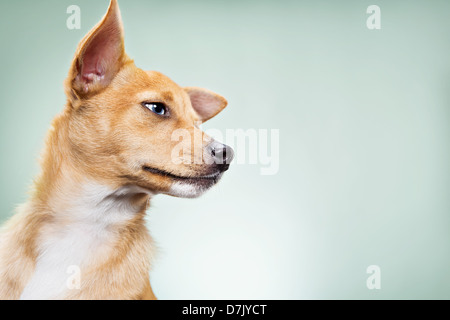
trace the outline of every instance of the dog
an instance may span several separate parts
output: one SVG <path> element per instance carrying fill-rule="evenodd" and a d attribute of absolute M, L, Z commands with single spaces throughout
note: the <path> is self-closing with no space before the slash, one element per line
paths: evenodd
<path fill-rule="evenodd" d="M 41 163 L 41 174 L 35 179 L 29 199 L 4 226 L 0 239 L 0 299 L 45 300 L 156 300 L 150 283 L 149 274 L 154 246 L 145 224 L 144 218 L 152 197 L 159 194 L 188 198 L 198 197 L 217 183 L 228 169 L 233 158 L 233 150 L 200 131 L 198 124 L 214 117 L 228 105 L 226 99 L 210 90 L 194 87 L 182 88 L 166 76 L 156 71 L 144 71 L 138 68 L 125 52 L 122 20 L 117 0 L 111 0 L 107 13 L 103 18 L 80 42 L 64 85 L 67 101 L 64 111 L 54 119 L 46 141 Z M 173 139 L 174 132 L 181 132 L 183 139 Z"/>

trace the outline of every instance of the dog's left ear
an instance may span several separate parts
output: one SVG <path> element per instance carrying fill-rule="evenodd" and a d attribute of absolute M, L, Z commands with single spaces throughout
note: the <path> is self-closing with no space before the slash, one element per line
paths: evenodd
<path fill-rule="evenodd" d="M 218 114 L 226 107 L 228 103 L 225 98 L 209 90 L 201 88 L 193 87 L 186 87 L 185 90 L 188 94 L 190 98 L 192 106 L 196 112 L 199 116 L 202 122 L 205 122 L 216 116 Z"/>
<path fill-rule="evenodd" d="M 110 83 L 128 59 L 125 53 L 124 46 L 124 34 L 120 11 L 117 0 L 112 0 L 107 12 L 103 19 L 91 30 L 79 44 L 69 75 L 67 86 L 71 88 L 79 96 L 84 97 L 88 97 L 98 92 L 110 84 Z"/>

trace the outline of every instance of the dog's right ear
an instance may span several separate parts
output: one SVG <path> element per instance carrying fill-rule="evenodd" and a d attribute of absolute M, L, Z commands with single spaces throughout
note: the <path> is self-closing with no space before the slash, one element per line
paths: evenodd
<path fill-rule="evenodd" d="M 120 11 L 117 0 L 112 0 L 106 14 L 99 24 L 96 25 L 84 38 L 79 45 L 69 73 L 69 77 L 66 81 L 66 88 L 70 92 L 66 92 L 72 97 L 83 98 L 87 98 L 97 93 L 109 85 L 113 79 L 127 60 L 124 48 L 124 34 Z"/>

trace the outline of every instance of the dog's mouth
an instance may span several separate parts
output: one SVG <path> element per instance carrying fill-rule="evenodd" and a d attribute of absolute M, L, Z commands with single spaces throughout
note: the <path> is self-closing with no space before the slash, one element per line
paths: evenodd
<path fill-rule="evenodd" d="M 147 166 L 144 166 L 143 169 L 144 171 L 157 175 L 166 177 L 180 182 L 191 183 L 216 183 L 221 177 L 223 173 L 222 171 L 218 171 L 212 174 L 200 176 L 182 176 L 178 175 L 162 170 Z"/>

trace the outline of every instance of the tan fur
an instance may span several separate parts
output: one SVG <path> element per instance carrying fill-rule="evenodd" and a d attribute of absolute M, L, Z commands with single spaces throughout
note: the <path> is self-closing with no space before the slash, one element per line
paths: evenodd
<path fill-rule="evenodd" d="M 33 274 L 44 243 L 66 226 L 76 223 L 75 217 L 63 213 L 69 210 L 75 201 L 83 197 L 82 186 L 88 181 L 94 181 L 113 190 L 126 186 L 135 186 L 156 194 L 169 192 L 173 181 L 168 177 L 142 171 L 142 167 L 148 164 L 177 175 L 190 177 L 209 173 L 203 164 L 189 164 L 175 165 L 171 160 L 171 151 L 178 142 L 171 140 L 171 132 L 184 127 L 193 137 L 196 133 L 195 122 L 203 119 L 192 107 L 188 89 L 183 89 L 161 73 L 140 70 L 126 54 L 123 48 L 123 33 L 117 48 L 120 52 L 120 57 L 108 71 L 112 73 L 102 81 L 85 84 L 81 82 L 78 74 L 86 48 L 101 29 L 114 27 L 123 32 L 117 1 L 112 0 L 107 15 L 80 43 L 65 84 L 68 101 L 65 110 L 53 122 L 42 158 L 42 171 L 35 181 L 29 200 L 4 227 L 0 240 L 0 299 L 19 299 L 23 291 Z M 132 219 L 112 223 L 108 229 L 112 236 L 102 245 L 104 249 L 83 269 L 83 275 L 80 289 L 70 291 L 61 299 L 156 299 L 148 279 L 153 246 L 144 221 L 145 213 L 149 206 L 150 195 L 146 192 L 135 192 L 126 200 L 138 211 Z M 165 103 L 170 109 L 171 117 L 167 119 L 161 118 L 145 110 L 140 104 L 144 101 Z M 220 96 L 215 95 L 220 104 L 212 114 L 218 114 L 226 105 L 226 100 Z M 203 149 L 212 139 L 203 135 L 203 144 L 195 147 Z"/>

